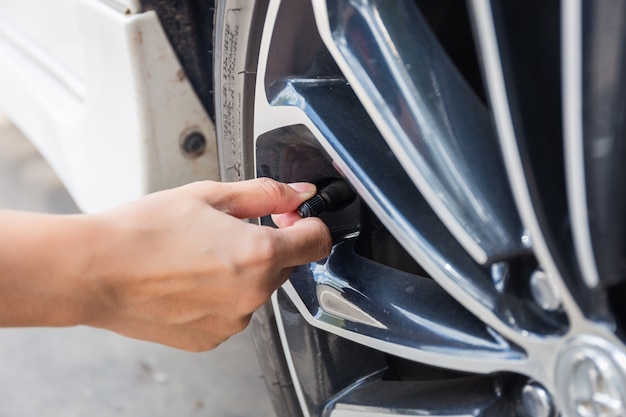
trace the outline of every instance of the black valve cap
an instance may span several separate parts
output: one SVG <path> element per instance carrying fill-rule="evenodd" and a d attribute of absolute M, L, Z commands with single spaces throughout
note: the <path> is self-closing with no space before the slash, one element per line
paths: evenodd
<path fill-rule="evenodd" d="M 345 181 L 341 179 L 333 179 L 329 184 L 318 190 L 317 194 L 299 206 L 297 210 L 299 214 L 302 218 L 317 216 L 327 210 L 332 210 L 340 208 L 348 204 L 353 201 L 356 195 Z"/>
<path fill-rule="evenodd" d="M 321 213 L 326 210 L 326 202 L 320 194 L 316 194 L 315 196 L 300 205 L 297 210 L 300 217 L 304 218 L 311 217 L 315 217 Z"/>

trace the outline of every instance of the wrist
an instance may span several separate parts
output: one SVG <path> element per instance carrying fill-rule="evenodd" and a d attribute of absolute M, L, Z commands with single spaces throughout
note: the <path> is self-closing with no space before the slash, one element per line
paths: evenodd
<path fill-rule="evenodd" d="M 0 314 L 0 326 L 66 326 L 84 323 L 94 311 L 91 306 L 92 300 L 97 298 L 96 287 L 89 280 L 90 242 L 93 238 L 93 226 L 88 217 L 83 215 L 65 216 L 0 211 L 0 222 L 3 232 L 0 236 Z"/>
<path fill-rule="evenodd" d="M 67 224 L 63 227 L 73 231 L 66 236 L 69 255 L 61 267 L 63 274 L 59 279 L 66 281 L 67 289 L 67 297 L 71 299 L 69 304 L 73 307 L 67 309 L 64 319 L 71 325 L 91 325 L 102 320 L 105 313 L 105 296 L 107 291 L 102 282 L 103 271 L 107 264 L 103 242 L 107 240 L 107 236 L 110 229 L 99 215 L 79 215 L 75 216 L 67 216 L 64 220 Z M 63 260 L 63 253 L 56 255 Z"/>

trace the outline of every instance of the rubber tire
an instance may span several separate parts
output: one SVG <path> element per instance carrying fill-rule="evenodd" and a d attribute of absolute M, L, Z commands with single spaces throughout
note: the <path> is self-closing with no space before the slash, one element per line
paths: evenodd
<path fill-rule="evenodd" d="M 216 124 L 218 144 L 221 153 L 222 179 L 226 181 L 235 181 L 255 177 L 252 155 L 253 137 L 254 94 L 260 39 L 268 0 L 217 0 L 216 7 L 214 29 L 214 85 L 219 86 L 215 91 Z M 266 385 L 276 413 L 277 417 L 304 417 L 301 409 L 286 361 L 271 302 L 268 302 L 252 316 L 253 340 Z M 228 166 L 228 156 L 239 151 L 243 152 L 241 167 Z"/>
<path fill-rule="evenodd" d="M 272 304 L 267 303 L 253 315 L 252 325 L 254 345 L 268 390 L 275 410 L 278 417 L 299 417 L 303 416 L 285 358 Z"/>

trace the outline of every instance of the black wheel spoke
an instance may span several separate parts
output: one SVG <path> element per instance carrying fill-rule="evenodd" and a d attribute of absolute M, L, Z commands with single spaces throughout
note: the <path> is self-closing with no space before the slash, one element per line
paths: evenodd
<path fill-rule="evenodd" d="M 415 4 L 409 2 L 329 0 L 325 7 L 318 1 L 316 11 L 322 37 L 365 108 L 405 170 L 438 216 L 467 251 L 478 263 L 488 263 L 511 254 L 526 251 L 521 240 L 522 228 L 508 187 L 492 122 L 484 104 L 458 72 L 428 27 Z"/>

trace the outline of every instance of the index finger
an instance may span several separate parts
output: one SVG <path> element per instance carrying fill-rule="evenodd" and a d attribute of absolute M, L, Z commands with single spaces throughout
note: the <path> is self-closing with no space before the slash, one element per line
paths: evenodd
<path fill-rule="evenodd" d="M 260 178 L 233 183 L 212 183 L 209 191 L 204 198 L 211 206 L 234 217 L 241 218 L 261 217 L 271 214 L 287 213 L 296 209 L 300 204 L 314 195 L 316 191 L 315 185 L 307 183 L 288 184 L 279 182 L 269 178 Z"/>

